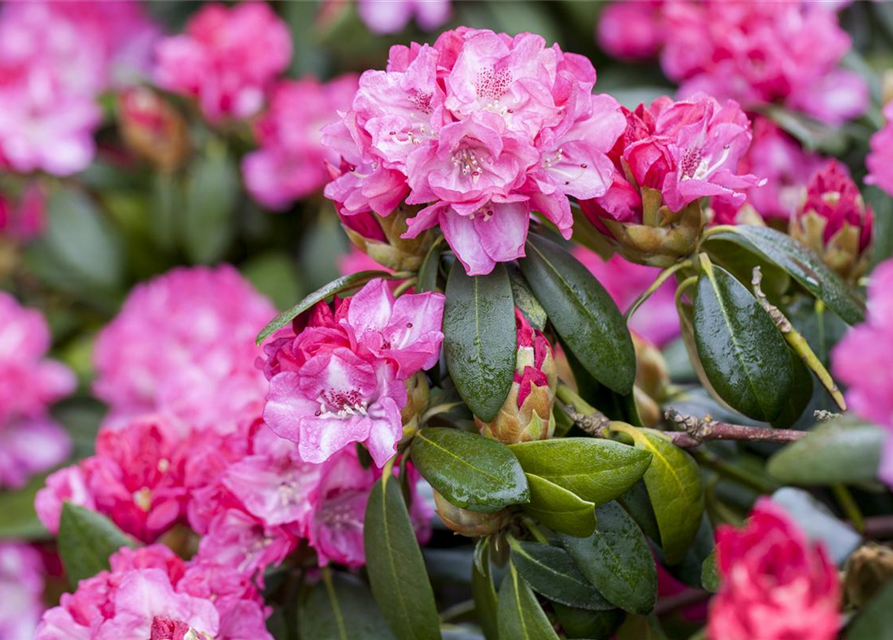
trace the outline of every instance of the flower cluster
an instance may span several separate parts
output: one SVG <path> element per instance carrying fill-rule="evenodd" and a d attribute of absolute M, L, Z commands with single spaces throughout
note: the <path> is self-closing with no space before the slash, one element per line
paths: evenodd
<path fill-rule="evenodd" d="M 449 20 L 451 11 L 451 0 L 358 0 L 357 12 L 359 16 L 369 29 L 376 33 L 385 34 L 396 33 L 404 29 L 413 17 L 418 25 L 425 31 L 432 31 L 440 27 Z"/>
<path fill-rule="evenodd" d="M 567 196 L 591 198 L 603 195 L 610 184 L 611 164 L 606 155 L 625 125 L 616 101 L 605 95 L 591 95 L 596 73 L 588 59 L 561 51 L 557 45 L 547 48 L 542 37 L 526 33 L 513 37 L 488 31 L 462 28 L 442 34 L 433 45 L 393 46 L 386 71 L 365 71 L 352 106 L 340 122 L 326 128 L 323 141 L 341 154 L 340 174 L 327 187 L 325 193 L 346 216 L 370 212 L 387 217 L 399 204 L 424 205 L 410 221 L 406 237 L 414 237 L 437 224 L 470 275 L 490 273 L 496 263 L 522 257 L 532 208 L 540 211 L 569 238 L 573 221 Z"/>
<path fill-rule="evenodd" d="M 340 161 L 338 154 L 322 146 L 320 140 L 322 127 L 336 118 L 336 113 L 347 109 L 357 88 L 356 76 L 346 75 L 326 83 L 310 78 L 297 81 L 283 80 L 271 92 L 269 109 L 254 123 L 255 136 L 259 144 L 259 149 L 248 154 L 243 161 L 243 171 L 247 188 L 255 199 L 271 209 L 283 209 L 295 200 L 305 197 L 322 188 L 328 180 L 327 163 L 337 165 Z"/>
<path fill-rule="evenodd" d="M 39 2 L 5 3 L 0 14 L 0 167 L 23 173 L 40 170 L 59 175 L 68 175 L 84 169 L 92 160 L 95 150 L 93 133 L 102 118 L 96 95 L 111 85 L 132 81 L 134 76 L 146 68 L 157 30 L 147 19 L 140 5 L 134 2 Z"/>
<path fill-rule="evenodd" d="M 1 542 L 0 547 L 0 638 L 12 640 L 24 640 L 32 638 L 44 608 L 42 600 L 44 585 L 45 564 L 39 552 L 34 548 L 24 544 L 12 542 Z"/>
<path fill-rule="evenodd" d="M 45 358 L 51 339 L 49 328 L 39 311 L 22 308 L 14 298 L 5 292 L 0 292 L 0 486 L 21 486 L 33 474 L 49 469 L 63 461 L 70 453 L 70 442 L 65 432 L 51 417 L 48 410 L 50 404 L 72 392 L 76 386 L 75 376 L 68 368 L 56 361 Z"/>
<path fill-rule="evenodd" d="M 833 370 L 836 377 L 848 386 L 847 400 L 852 410 L 863 417 L 893 431 L 893 373 L 889 365 L 893 352 L 893 261 L 888 261 L 877 267 L 871 274 L 868 295 L 868 317 L 867 322 L 852 329 L 836 347 L 832 354 Z M 893 437 L 888 436 L 882 458 L 880 478 L 889 485 L 893 487 Z"/>
<path fill-rule="evenodd" d="M 722 585 L 720 592 L 711 603 L 708 630 L 709 640 L 732 640 L 806 638 L 813 640 L 831 640 L 836 637 L 840 621 L 840 589 L 836 570 L 821 545 L 812 545 L 786 512 L 768 499 L 764 498 L 758 501 L 744 529 L 737 530 L 729 526 L 720 526 L 716 532 L 717 563 Z"/>
<path fill-rule="evenodd" d="M 883 114 L 886 120 L 885 126 L 871 137 L 870 144 L 870 151 L 866 159 L 866 164 L 869 173 L 866 179 L 866 183 L 874 185 L 883 190 L 887 193 L 893 195 L 893 100 L 886 105 Z"/>
<path fill-rule="evenodd" d="M 264 371 L 271 383 L 263 418 L 278 436 L 297 442 L 301 460 L 320 464 L 350 444 L 357 442 L 365 444 L 378 468 L 391 458 L 402 435 L 402 411 L 408 406 L 407 383 L 417 372 L 431 367 L 438 361 L 443 335 L 441 331 L 444 295 L 435 293 L 404 295 L 396 299 L 384 280 L 373 280 L 351 298 L 336 301 L 334 311 L 324 303 L 318 304 L 291 327 L 281 330 L 265 348 Z"/>
<path fill-rule="evenodd" d="M 196 560 L 186 563 L 166 547 L 158 545 L 131 550 L 124 547 L 110 557 L 111 568 L 79 583 L 76 593 L 62 595 L 61 605 L 46 612 L 34 640 L 101 640 L 107 638 L 173 639 L 178 638 L 225 640 L 273 640 L 265 625 L 268 612 L 259 593 L 250 580 L 227 565 Z"/>
<path fill-rule="evenodd" d="M 230 8 L 217 3 L 205 5 L 189 20 L 184 33 L 166 38 L 157 44 L 154 78 L 159 87 L 194 97 L 208 121 L 218 122 L 227 118 L 243 119 L 255 115 L 263 106 L 266 94 L 277 75 L 285 70 L 291 58 L 292 48 L 288 28 L 265 2 L 246 2 Z"/>

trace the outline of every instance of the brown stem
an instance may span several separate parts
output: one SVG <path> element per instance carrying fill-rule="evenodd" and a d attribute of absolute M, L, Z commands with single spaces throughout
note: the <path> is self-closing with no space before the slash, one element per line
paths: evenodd
<path fill-rule="evenodd" d="M 788 429 L 780 429 L 753 427 L 738 425 L 698 418 L 694 416 L 682 414 L 670 407 L 665 413 L 666 420 L 680 431 L 665 432 L 677 446 L 685 448 L 694 448 L 707 441 L 718 440 L 756 441 L 782 443 L 797 441 L 807 435 L 807 432 Z"/>

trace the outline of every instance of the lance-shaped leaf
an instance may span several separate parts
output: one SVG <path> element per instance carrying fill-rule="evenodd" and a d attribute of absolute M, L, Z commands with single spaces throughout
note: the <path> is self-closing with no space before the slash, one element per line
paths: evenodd
<path fill-rule="evenodd" d="M 500 639 L 511 640 L 559 640 L 557 635 L 530 588 L 525 581 L 521 579 L 514 565 L 510 563 L 508 574 L 504 577 L 499 592 L 498 601 L 498 634 Z"/>
<path fill-rule="evenodd" d="M 497 594 L 494 586 L 490 563 L 490 538 L 483 538 L 477 542 L 475 550 L 475 559 L 472 570 L 471 588 L 478 620 L 487 640 L 498 640 L 498 603 Z"/>
<path fill-rule="evenodd" d="M 447 282 L 443 325 L 444 339 L 444 351 L 449 372 L 459 394 L 474 414 L 486 422 L 493 420 L 502 406 L 511 388 L 516 362 L 516 336 L 513 293 L 505 267 L 499 263 L 490 274 L 483 276 L 468 276 L 460 263 L 455 263 Z"/>
<path fill-rule="evenodd" d="M 58 550 L 71 585 L 75 586 L 81 581 L 110 568 L 109 559 L 111 555 L 123 547 L 135 547 L 134 541 L 105 516 L 68 502 L 63 504 L 58 535 Z"/>
<path fill-rule="evenodd" d="M 529 500 L 528 484 L 522 468 L 514 454 L 505 445 L 478 435 L 451 428 L 426 428 L 417 434 L 412 443 L 412 459 L 417 469 L 430 484 L 453 505 L 479 512 L 490 513 L 498 511 L 509 505 L 525 503 Z"/>
<path fill-rule="evenodd" d="M 584 539 L 561 535 L 562 543 L 581 571 L 604 597 L 615 606 L 634 613 L 647 613 L 653 609 L 657 594 L 657 570 L 646 539 L 636 523 L 615 501 L 597 507 L 596 513 L 598 525 L 593 535 Z"/>
<path fill-rule="evenodd" d="M 539 476 L 526 473 L 530 494 L 530 501 L 521 508 L 541 523 L 557 531 L 580 537 L 590 536 L 595 528 L 595 504 L 581 498 L 572 492 Z"/>
<path fill-rule="evenodd" d="M 319 640 L 394 640 L 394 636 L 368 589 L 358 578 L 339 572 L 334 574 L 330 580 L 318 583 L 312 590 L 306 603 L 302 608 L 300 617 L 301 637 Z"/>
<path fill-rule="evenodd" d="M 719 396 L 734 409 L 756 420 L 771 422 L 781 414 L 792 391 L 795 372 L 786 342 L 771 318 L 747 288 L 722 268 L 704 261 L 704 269 L 698 283 L 693 315 L 694 335 L 699 360 L 712 387 Z"/>
<path fill-rule="evenodd" d="M 623 316 L 607 292 L 584 265 L 557 244 L 531 233 L 526 246 L 526 257 L 519 261 L 523 274 L 562 340 L 587 370 L 597 381 L 620 394 L 630 394 L 634 383 L 636 367 L 634 348 Z"/>
<path fill-rule="evenodd" d="M 386 475 L 373 486 L 367 505 L 364 528 L 364 542 L 368 573 L 374 597 L 398 640 L 440 640 L 440 626 L 432 588 L 428 580 L 423 558 L 398 483 Z"/>
<path fill-rule="evenodd" d="M 562 628 L 569 638 L 592 640 L 611 640 L 624 620 L 627 613 L 617 608 L 603 611 L 593 611 L 567 607 L 560 604 L 552 604 Z"/>
<path fill-rule="evenodd" d="M 559 438 L 549 440 L 520 443 L 509 447 L 520 462 L 525 472 L 538 476 L 570 491 L 585 500 L 598 505 L 612 500 L 623 493 L 643 476 L 652 458 L 646 451 L 609 440 L 590 438 Z"/>
<path fill-rule="evenodd" d="M 422 263 L 419 269 L 418 276 L 418 281 L 415 288 L 417 293 L 430 292 L 437 290 L 437 282 L 440 264 L 440 257 L 443 250 L 442 245 L 442 235 L 431 246 Z"/>

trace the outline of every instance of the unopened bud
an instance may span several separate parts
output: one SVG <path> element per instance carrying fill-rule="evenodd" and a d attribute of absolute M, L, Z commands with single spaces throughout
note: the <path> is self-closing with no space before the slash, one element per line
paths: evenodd
<path fill-rule="evenodd" d="M 170 172 L 180 166 L 189 150 L 189 142 L 187 125 L 180 113 L 163 99 L 160 94 L 146 87 L 135 87 L 124 92 L 119 96 L 119 123 L 122 136 L 126 144 L 133 152 L 164 171 Z"/>
<path fill-rule="evenodd" d="M 451 503 L 438 492 L 433 492 L 436 512 L 440 518 L 448 528 L 458 534 L 468 537 L 480 537 L 492 535 L 504 528 L 509 523 L 509 514 L 507 510 L 491 513 L 481 513 L 457 507 Z"/>
<path fill-rule="evenodd" d="M 419 372 L 405 381 L 407 392 L 407 402 L 401 412 L 404 427 L 418 428 L 421 415 L 427 410 L 429 402 L 429 388 L 426 377 L 423 372 Z"/>
<path fill-rule="evenodd" d="M 663 355 L 655 344 L 635 332 L 630 332 L 634 346 L 637 366 L 636 373 L 636 385 L 648 396 L 658 403 L 664 400 L 670 380 L 666 362 Z"/>
<path fill-rule="evenodd" d="M 893 552 L 890 548 L 871 543 L 858 548 L 848 559 L 845 570 L 845 590 L 848 601 L 856 607 L 860 608 L 869 601 L 889 582 L 893 579 Z"/>
<path fill-rule="evenodd" d="M 434 234 L 430 231 L 424 232 L 414 239 L 405 239 L 400 236 L 407 231 L 407 219 L 416 215 L 417 209 L 404 204 L 388 216 L 380 216 L 371 212 L 350 215 L 346 215 L 339 211 L 343 226 L 350 240 L 363 252 L 380 264 L 395 271 L 414 271 L 418 270 L 434 239 Z"/>

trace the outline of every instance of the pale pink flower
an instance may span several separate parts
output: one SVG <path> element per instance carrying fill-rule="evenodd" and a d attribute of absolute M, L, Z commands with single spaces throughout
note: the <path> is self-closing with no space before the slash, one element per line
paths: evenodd
<path fill-rule="evenodd" d="M 643 60 L 655 57 L 662 47 L 665 36 L 665 28 L 662 22 L 662 11 L 664 0 L 620 0 L 607 5 L 601 12 L 596 28 L 596 41 L 611 56 L 627 60 Z"/>
<path fill-rule="evenodd" d="M 14 542 L 0 542 L 0 637 L 4 640 L 29 640 L 34 637 L 35 630 L 45 607 L 43 600 L 45 566 L 40 554 L 36 549 L 25 544 Z"/>
<path fill-rule="evenodd" d="M 889 194 L 893 195 L 893 101 L 884 108 L 884 115 L 886 119 L 886 124 L 870 138 L 870 151 L 866 159 L 866 166 L 869 173 L 865 180 L 867 184 L 875 185 Z"/>
<path fill-rule="evenodd" d="M 811 544 L 803 532 L 783 509 L 766 498 L 762 498 L 757 503 L 744 529 L 737 530 L 727 525 L 720 526 L 716 531 L 717 565 L 721 580 L 721 590 L 711 603 L 708 630 L 709 640 L 785 640 L 791 638 L 809 638 L 813 640 L 831 640 L 836 637 L 840 623 L 840 589 L 836 570 L 821 544 Z"/>
<path fill-rule="evenodd" d="M 154 79 L 163 88 L 195 97 L 206 119 L 216 123 L 226 118 L 243 119 L 256 114 L 263 106 L 266 94 L 276 76 L 285 70 L 291 58 L 292 50 L 288 27 L 265 2 L 246 2 L 230 8 L 220 4 L 206 4 L 189 20 L 184 33 L 163 39 L 156 48 L 157 62 Z"/>
<path fill-rule="evenodd" d="M 413 17 L 420 28 L 426 31 L 434 31 L 440 27 L 449 20 L 451 12 L 451 0 L 358 0 L 357 10 L 361 19 L 371 31 L 381 34 L 394 34 L 405 28 Z"/>
<path fill-rule="evenodd" d="M 254 345 L 254 336 L 275 313 L 275 308 L 229 265 L 215 267 L 179 268 L 133 289 L 119 314 L 98 336 L 94 353 L 97 377 L 93 391 L 111 407 L 110 424 L 124 424 L 129 417 L 148 412 L 159 412 L 176 416 L 191 430 L 211 430 L 223 434 L 233 432 L 241 420 L 254 417 L 265 390 L 265 380 L 253 365 L 261 350 Z"/>
<path fill-rule="evenodd" d="M 200 561 L 221 564 L 232 568 L 237 573 L 251 577 L 258 573 L 258 579 L 262 581 L 263 571 L 269 566 L 276 566 L 297 547 L 297 537 L 284 528 L 276 526 L 267 526 L 259 519 L 238 508 L 231 508 L 219 513 L 211 522 L 207 534 L 201 538 L 196 559 Z"/>
<path fill-rule="evenodd" d="M 97 508 L 91 492 L 87 485 L 86 477 L 82 468 L 76 465 L 64 468 L 48 476 L 44 487 L 38 491 L 35 500 L 35 509 L 39 518 L 46 528 L 52 533 L 58 533 L 63 503 L 67 502 L 93 510 Z"/>
<path fill-rule="evenodd" d="M 259 149 L 246 155 L 242 162 L 242 167 L 247 189 L 262 204 L 273 209 L 283 209 L 294 201 L 305 197 L 321 189 L 330 177 L 325 164 L 339 165 L 340 154 L 321 145 L 321 129 L 337 118 L 337 112 L 347 109 L 357 88 L 357 78 L 353 75 L 346 75 L 323 84 L 314 78 L 281 81 L 272 89 L 269 108 L 253 125 Z"/>

